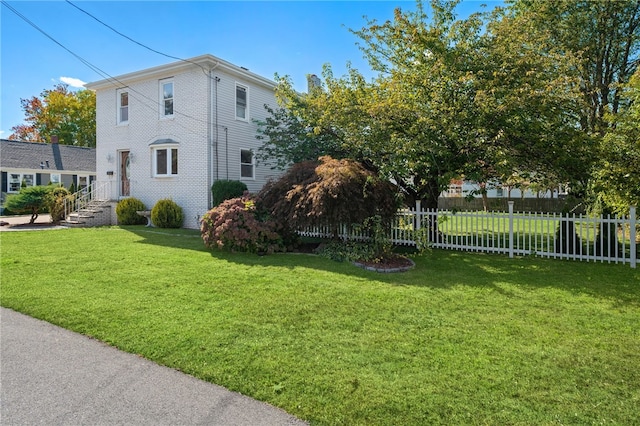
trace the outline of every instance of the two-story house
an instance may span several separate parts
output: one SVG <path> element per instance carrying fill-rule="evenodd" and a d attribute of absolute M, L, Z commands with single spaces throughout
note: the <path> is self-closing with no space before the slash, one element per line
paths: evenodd
<path fill-rule="evenodd" d="M 97 180 L 107 191 L 110 199 L 116 201 L 125 197 L 137 197 L 150 209 L 159 199 L 170 198 L 185 210 L 185 228 L 199 227 L 199 219 L 211 206 L 211 187 L 214 181 L 221 179 L 241 180 L 251 192 L 258 191 L 268 179 L 276 174 L 269 165 L 256 164 L 255 153 L 261 143 L 256 139 L 257 127 L 255 120 L 266 119 L 265 104 L 275 105 L 275 82 L 211 55 L 203 55 L 191 59 L 147 69 L 87 84 L 87 88 L 96 91 L 97 162 Z"/>

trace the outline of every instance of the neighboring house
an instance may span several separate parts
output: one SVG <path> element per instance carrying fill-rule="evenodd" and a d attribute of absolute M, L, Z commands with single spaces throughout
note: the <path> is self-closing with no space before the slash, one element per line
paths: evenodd
<path fill-rule="evenodd" d="M 255 153 L 261 142 L 256 139 L 257 125 L 254 120 L 264 120 L 267 115 L 264 104 L 275 106 L 275 82 L 211 55 L 203 55 L 194 58 L 131 73 L 87 84 L 87 88 L 96 91 L 97 163 L 98 184 L 107 188 L 111 200 L 115 201 L 127 197 L 139 198 L 150 210 L 159 199 L 170 198 L 185 211 L 184 227 L 199 228 L 199 219 L 212 207 L 211 187 L 214 181 L 221 179 L 241 180 L 252 193 L 260 190 L 268 178 L 276 175 L 269 165 L 256 164 Z"/>
<path fill-rule="evenodd" d="M 96 177 L 96 150 L 92 148 L 81 147 L 58 144 L 55 139 L 50 143 L 35 143 L 0 139 L 0 163 L 2 202 L 8 194 L 18 193 L 22 185 L 29 186 L 55 184 L 60 184 L 68 188 L 73 184 L 77 189 L 81 189 L 89 185 Z"/>
<path fill-rule="evenodd" d="M 522 188 L 511 187 L 495 182 L 491 182 L 487 188 L 487 198 L 508 198 L 512 199 L 535 198 L 558 198 L 566 195 L 566 189 L 560 186 L 555 190 L 534 191 L 527 188 Z M 439 196 L 447 198 L 464 197 L 471 195 L 476 198 L 481 198 L 480 185 L 476 182 L 458 179 L 453 179 L 447 190 Z"/>

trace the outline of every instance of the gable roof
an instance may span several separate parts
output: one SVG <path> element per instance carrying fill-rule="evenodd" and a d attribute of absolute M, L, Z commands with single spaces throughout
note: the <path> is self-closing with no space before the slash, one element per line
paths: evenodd
<path fill-rule="evenodd" d="M 18 169 L 27 169 L 47 171 L 84 171 L 95 172 L 96 168 L 96 148 L 81 147 L 51 143 L 40 143 L 16 141 L 12 140 L 0 139 L 0 168 L 5 169 L 11 168 Z"/>
<path fill-rule="evenodd" d="M 238 66 L 215 56 L 208 54 L 175 62 L 145 69 L 98 81 L 85 84 L 86 89 L 97 90 L 108 88 L 125 86 L 134 82 L 157 78 L 195 67 L 199 67 L 206 72 L 221 69 L 273 90 L 277 84 L 273 81 L 250 71 L 246 68 Z"/>

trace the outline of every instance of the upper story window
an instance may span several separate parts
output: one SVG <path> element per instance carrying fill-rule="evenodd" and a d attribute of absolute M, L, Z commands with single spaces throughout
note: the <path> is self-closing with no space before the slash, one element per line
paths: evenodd
<path fill-rule="evenodd" d="M 173 117 L 174 113 L 174 85 L 173 80 L 160 80 L 160 92 L 161 106 L 160 104 L 161 117 Z"/>
<path fill-rule="evenodd" d="M 248 102 L 248 89 L 247 87 L 236 84 L 236 118 L 243 120 L 248 120 L 247 108 Z"/>
<path fill-rule="evenodd" d="M 254 179 L 254 173 L 255 169 L 253 152 L 250 150 L 241 149 L 241 178 L 249 178 Z"/>
<path fill-rule="evenodd" d="M 128 91 L 120 90 L 118 93 L 118 124 L 128 124 L 129 106 L 129 102 Z"/>

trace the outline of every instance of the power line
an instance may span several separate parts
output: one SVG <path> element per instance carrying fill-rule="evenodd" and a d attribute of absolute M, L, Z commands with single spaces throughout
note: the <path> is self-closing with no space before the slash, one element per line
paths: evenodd
<path fill-rule="evenodd" d="M 90 69 L 102 77 L 112 82 L 114 86 L 127 87 L 129 91 L 134 93 L 151 102 L 155 106 L 150 106 L 141 99 L 135 96 L 131 96 L 138 100 L 140 104 L 154 111 L 159 113 L 159 103 L 155 100 L 136 90 L 129 87 L 123 82 L 114 77 L 77 54 L 50 35 L 36 24 L 30 20 L 24 15 L 18 11 L 4 0 L 0 0 L 0 3 L 39 32 L 69 53 Z M 174 114 L 179 115 L 203 123 L 209 124 L 209 120 L 203 120 L 180 112 L 174 108 Z M 197 134 L 179 123 L 175 123 L 185 129 L 190 133 Z M 193 63 L 203 69 L 202 65 L 190 61 L 184 61 Z"/>
<path fill-rule="evenodd" d="M 193 64 L 200 67 L 207 74 L 207 70 L 201 65 L 195 62 L 185 59 L 167 54 L 152 48 L 124 34 L 95 16 L 87 11 L 81 8 L 75 4 L 68 0 L 66 0 L 66 4 L 67 3 L 88 16 L 117 34 L 126 39 L 150 51 L 163 56 L 180 61 Z"/>

